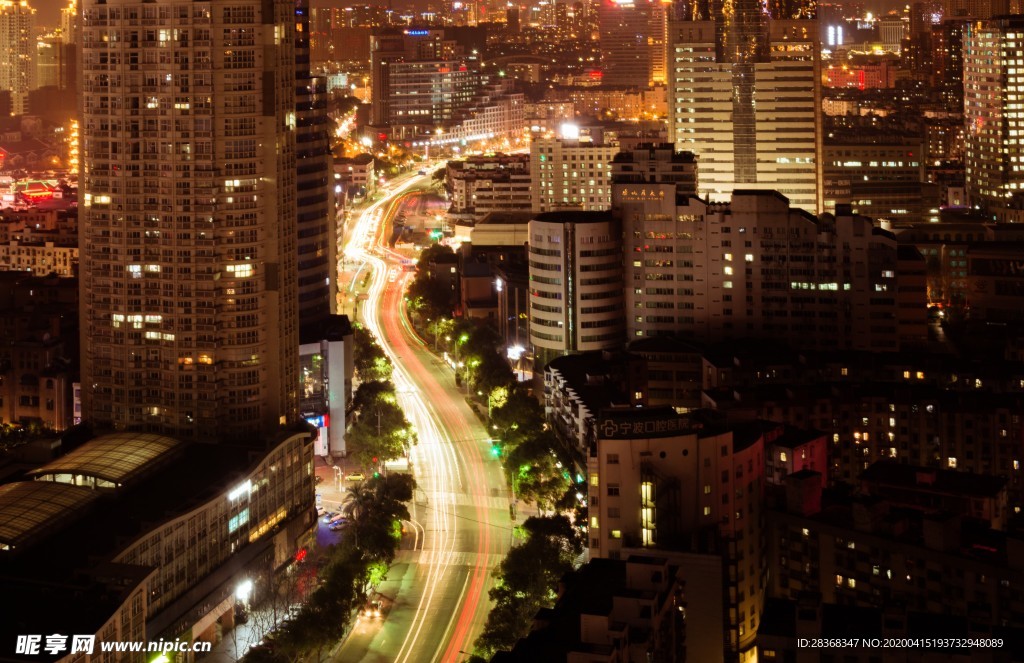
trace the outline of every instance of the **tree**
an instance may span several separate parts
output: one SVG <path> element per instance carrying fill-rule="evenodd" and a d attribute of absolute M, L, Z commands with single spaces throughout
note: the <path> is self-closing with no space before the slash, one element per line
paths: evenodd
<path fill-rule="evenodd" d="M 522 389 L 517 388 L 507 395 L 505 402 L 498 407 L 492 408 L 490 419 L 492 428 L 507 446 L 516 446 L 521 443 L 527 438 L 542 432 L 544 416 L 538 401 Z"/>
<path fill-rule="evenodd" d="M 411 426 L 398 404 L 381 399 L 360 410 L 357 420 L 350 426 L 346 440 L 349 454 L 357 459 L 364 468 L 372 467 L 376 464 L 372 459 L 377 458 L 377 463 L 397 458 L 403 455 L 411 445 L 416 442 Z"/>
<path fill-rule="evenodd" d="M 572 569 L 575 561 L 583 551 L 583 544 L 569 520 L 563 516 L 541 518 L 531 517 L 524 524 L 522 530 L 526 535 L 524 543 L 513 548 L 499 566 L 496 585 L 489 594 L 495 605 L 476 644 L 476 653 L 488 660 L 498 651 L 511 649 L 517 640 L 528 633 L 533 617 L 540 608 L 552 605 L 556 598 L 555 590 L 561 577 Z"/>
<path fill-rule="evenodd" d="M 353 354 L 353 361 L 360 380 L 365 381 L 390 381 L 393 369 L 390 361 L 375 338 L 364 326 L 356 324 L 353 328 L 354 349 Z"/>
<path fill-rule="evenodd" d="M 371 488 L 367 482 L 363 481 L 355 484 L 349 488 L 347 490 L 341 506 L 341 510 L 345 517 L 354 522 L 360 521 L 367 517 L 373 507 L 376 497 L 375 492 Z"/>
<path fill-rule="evenodd" d="M 527 502 L 533 502 L 542 510 L 553 510 L 572 485 L 566 469 L 558 467 L 558 461 L 552 450 L 555 441 L 551 432 L 544 432 L 538 435 L 527 438 L 520 444 L 508 451 L 505 466 L 509 481 L 513 486 L 517 496 Z"/>

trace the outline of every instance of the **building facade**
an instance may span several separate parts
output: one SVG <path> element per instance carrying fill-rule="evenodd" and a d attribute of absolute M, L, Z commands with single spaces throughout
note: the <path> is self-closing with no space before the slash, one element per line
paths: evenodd
<path fill-rule="evenodd" d="M 530 338 L 537 358 L 535 365 L 543 365 L 556 356 L 569 353 L 618 347 L 624 340 L 623 301 L 620 226 L 609 212 L 570 212 L 542 212 L 529 222 Z"/>
<path fill-rule="evenodd" d="M 532 181 L 529 155 L 514 154 L 510 155 L 499 154 L 492 156 L 473 156 L 461 161 L 449 160 L 446 167 L 446 189 L 451 201 L 449 214 L 470 217 L 478 221 L 491 212 L 516 211 L 529 211 L 532 206 Z"/>
<path fill-rule="evenodd" d="M 579 141 L 571 138 L 536 138 L 530 143 L 530 171 L 534 181 L 532 206 L 535 212 L 548 212 L 562 209 L 567 210 L 599 211 L 611 208 L 611 161 L 619 151 L 619 146 Z"/>
<path fill-rule="evenodd" d="M 81 259 L 82 398 L 85 418 L 100 426 L 141 428 L 188 438 L 236 438 L 266 435 L 297 416 L 298 347 L 296 187 L 295 6 L 287 2 L 181 6 L 166 3 L 126 2 L 114 8 L 99 0 L 86 0 L 81 7 L 81 244 L 87 248 Z M 108 41 L 111 29 L 125 36 L 117 49 Z"/>
<path fill-rule="evenodd" d="M 759 423 L 718 429 L 693 427 L 692 422 L 669 408 L 600 413 L 594 422 L 594 436 L 587 462 L 589 557 L 620 558 L 623 548 L 662 548 L 687 551 L 692 537 L 716 542 L 707 547 L 718 549 L 723 565 L 723 627 L 722 649 L 726 660 L 755 661 L 753 650 L 769 573 L 762 552 L 762 505 L 764 494 L 764 431 Z"/>
<path fill-rule="evenodd" d="M 36 88 L 36 60 L 35 9 L 30 6 L 27 0 L 4 0 L 0 5 L 0 90 L 8 90 L 11 94 L 13 115 L 21 115 L 28 112 L 28 93 Z"/>
<path fill-rule="evenodd" d="M 1014 16 L 969 24 L 964 38 L 963 55 L 964 118 L 966 129 L 966 181 L 969 204 L 989 209 L 1006 206 L 1013 193 L 1024 189 L 1024 109 L 1024 69 L 1015 64 L 1020 55 L 1019 39 L 1024 30 L 1024 17 Z"/>
<path fill-rule="evenodd" d="M 730 204 L 708 204 L 696 198 L 678 198 L 670 207 L 649 199 L 652 191 L 660 201 L 662 190 L 649 185 L 629 185 L 627 197 L 644 198 L 636 208 L 626 199 L 623 226 L 627 302 L 627 336 L 631 339 L 671 333 L 698 340 L 757 337 L 784 340 L 800 348 L 865 349 L 896 349 L 900 344 L 898 320 L 900 283 L 896 239 L 889 233 L 874 227 L 872 220 L 841 210 L 836 216 L 826 215 L 819 219 L 792 207 L 784 197 L 775 192 L 735 191 Z M 917 320 L 925 325 L 926 301 L 922 290 Z"/>
<path fill-rule="evenodd" d="M 309 2 L 301 0 L 295 5 L 296 105 L 296 146 L 298 307 L 301 327 L 321 325 L 337 308 L 337 251 L 334 182 L 331 147 L 330 119 L 327 114 L 327 99 L 326 78 L 311 74 Z"/>
<path fill-rule="evenodd" d="M 601 57 L 602 86 L 645 88 L 664 83 L 666 78 L 665 55 L 665 42 L 667 34 L 667 18 L 666 5 L 660 2 L 648 0 L 631 0 L 627 2 L 604 0 L 598 4 L 597 11 Z"/>
<path fill-rule="evenodd" d="M 671 21 L 669 29 L 669 138 L 678 149 L 695 153 L 701 164 L 700 195 L 721 203 L 735 189 L 778 190 L 796 205 L 814 213 L 821 211 L 821 96 L 819 44 L 815 22 L 798 20 L 765 20 L 757 3 L 743 0 L 729 18 Z"/>

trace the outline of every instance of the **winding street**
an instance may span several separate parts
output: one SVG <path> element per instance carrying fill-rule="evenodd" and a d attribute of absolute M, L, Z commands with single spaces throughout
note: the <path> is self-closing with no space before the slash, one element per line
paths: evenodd
<path fill-rule="evenodd" d="M 508 494 L 499 462 L 490 455 L 487 429 L 473 413 L 455 384 L 453 373 L 417 338 L 404 315 L 403 291 L 412 274 L 398 268 L 397 277 L 389 278 L 398 262 L 383 246 L 386 223 L 395 212 L 397 199 L 423 182 L 425 176 L 415 176 L 394 185 L 386 197 L 365 208 L 354 225 L 346 250 L 346 259 L 361 262 L 371 279 L 358 319 L 375 334 L 394 364 L 394 377 L 400 404 L 417 432 L 419 443 L 412 450 L 411 463 L 418 485 L 402 549 L 380 589 L 385 601 L 384 620 L 361 620 L 331 660 L 341 663 L 452 663 L 466 660 L 485 622 L 490 606 L 488 591 L 493 584 L 492 573 L 509 548 L 512 536 Z"/>

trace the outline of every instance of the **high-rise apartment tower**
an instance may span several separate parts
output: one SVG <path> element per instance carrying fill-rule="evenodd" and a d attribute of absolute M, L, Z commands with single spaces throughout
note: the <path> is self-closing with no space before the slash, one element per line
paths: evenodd
<path fill-rule="evenodd" d="M 34 32 L 34 23 L 35 9 L 31 8 L 26 0 L 0 0 L 0 90 L 9 90 L 11 94 L 13 114 L 19 115 L 27 112 L 28 93 L 36 88 L 36 36 Z"/>
<path fill-rule="evenodd" d="M 963 77 L 965 125 L 966 179 L 968 199 L 971 204 L 991 208 L 1004 205 L 1014 193 L 1024 190 L 1024 70 L 1018 63 L 1021 57 L 1021 41 L 1024 37 L 1024 16 L 1017 15 L 968 25 L 963 48 L 964 73 Z"/>
<path fill-rule="evenodd" d="M 82 0 L 80 17 L 82 93 L 80 178 L 82 391 L 84 418 L 100 427 L 149 430 L 191 439 L 254 439 L 297 417 L 298 333 L 296 243 L 296 111 L 295 4 L 284 0 L 176 3 L 163 0 Z"/>

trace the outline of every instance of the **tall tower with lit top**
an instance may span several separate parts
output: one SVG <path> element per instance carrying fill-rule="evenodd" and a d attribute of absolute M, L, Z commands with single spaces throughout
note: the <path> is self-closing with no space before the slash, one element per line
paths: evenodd
<path fill-rule="evenodd" d="M 28 93 L 36 87 L 36 68 L 35 63 L 36 39 L 34 33 L 35 9 L 31 8 L 26 0 L 0 0 L 0 90 L 10 91 L 12 99 L 12 113 L 17 116 L 27 112 Z"/>

